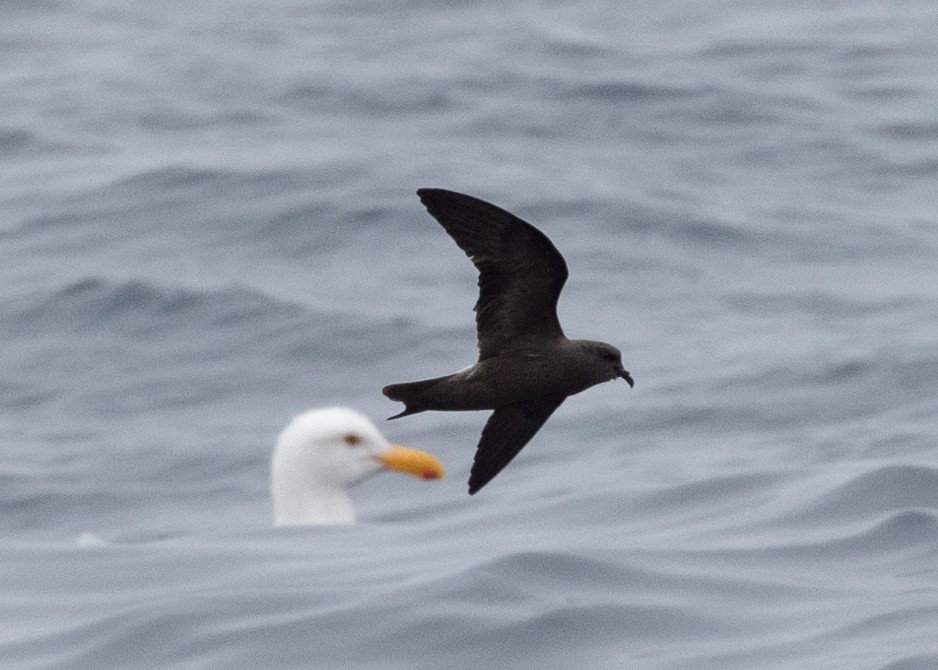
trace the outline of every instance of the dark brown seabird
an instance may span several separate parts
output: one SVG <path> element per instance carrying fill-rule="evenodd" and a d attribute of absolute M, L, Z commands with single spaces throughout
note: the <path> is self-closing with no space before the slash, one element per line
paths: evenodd
<path fill-rule="evenodd" d="M 473 367 L 438 378 L 386 386 L 382 391 L 388 398 L 406 403 L 404 411 L 389 418 L 393 419 L 429 410 L 451 411 L 495 409 L 483 430 L 469 478 L 469 494 L 477 493 L 514 458 L 566 398 L 602 382 L 620 377 L 634 387 L 630 374 L 623 368 L 620 351 L 610 344 L 586 340 L 569 340 L 563 333 L 556 311 L 557 301 L 568 275 L 567 264 L 547 236 L 531 225 L 508 212 L 482 200 L 448 190 L 423 188 L 416 191 L 422 202 L 478 269 L 480 294 L 475 306 L 479 360 Z"/>

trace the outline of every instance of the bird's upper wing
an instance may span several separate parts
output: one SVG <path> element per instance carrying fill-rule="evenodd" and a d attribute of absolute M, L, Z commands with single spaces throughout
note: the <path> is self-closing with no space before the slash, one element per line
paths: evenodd
<path fill-rule="evenodd" d="M 532 405 L 521 405 L 501 407 L 495 410 L 484 427 L 471 470 L 469 481 L 469 494 L 474 494 L 484 486 L 502 470 L 520 451 L 530 440 L 565 398 L 555 401 Z"/>
<path fill-rule="evenodd" d="M 479 297 L 475 307 L 480 360 L 496 355 L 509 346 L 563 337 L 556 311 L 557 300 L 568 275 L 566 262 L 545 234 L 531 225 L 499 207 L 467 195 L 440 189 L 421 189 L 416 192 L 430 214 L 436 219 L 469 257 L 479 271 Z"/>

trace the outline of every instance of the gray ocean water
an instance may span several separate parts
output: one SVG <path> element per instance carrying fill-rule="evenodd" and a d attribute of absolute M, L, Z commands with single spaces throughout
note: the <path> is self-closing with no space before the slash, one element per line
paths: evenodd
<path fill-rule="evenodd" d="M 929 1 L 819 3 L 796 0 L 451 2 L 10 0 L 0 10 L 0 668 L 351 668 L 932 669 L 938 667 L 938 6 Z M 493 201 L 544 229 L 566 257 L 572 273 L 559 306 L 566 333 L 619 345 L 637 385 L 603 384 L 567 401 L 516 460 L 476 497 L 464 485 L 485 413 L 428 413 L 381 425 L 389 438 L 439 455 L 451 473 L 441 484 L 382 474 L 354 490 L 361 523 L 353 527 L 272 529 L 267 482 L 270 450 L 289 417 L 309 407 L 346 403 L 379 420 L 401 409 L 379 393 L 384 384 L 449 373 L 474 361 L 475 271 L 413 195 L 421 185 L 456 189 Z"/>

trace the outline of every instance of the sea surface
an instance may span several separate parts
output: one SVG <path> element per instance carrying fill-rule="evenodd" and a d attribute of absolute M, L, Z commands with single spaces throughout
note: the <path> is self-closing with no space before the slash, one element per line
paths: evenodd
<path fill-rule="evenodd" d="M 645 0 L 356 2 L 335 0 L 10 0 L 0 4 L 0 668 L 634 669 L 665 670 L 934 670 L 938 662 L 938 5 L 930 0 L 872 2 Z M 475 270 L 413 195 L 424 185 L 467 192 L 503 206 L 541 228 L 565 255 L 571 274 L 559 306 L 566 333 L 617 344 L 637 384 L 605 383 L 568 400 L 512 464 L 475 497 L 465 483 L 485 413 L 427 413 L 384 424 L 401 407 L 380 395 L 383 385 L 449 373 L 475 361 Z M 269 457 L 278 432 L 298 411 L 338 403 L 372 416 L 390 439 L 437 454 L 451 473 L 441 484 L 381 474 L 353 491 L 360 522 L 348 527 L 274 529 L 268 494 Z"/>

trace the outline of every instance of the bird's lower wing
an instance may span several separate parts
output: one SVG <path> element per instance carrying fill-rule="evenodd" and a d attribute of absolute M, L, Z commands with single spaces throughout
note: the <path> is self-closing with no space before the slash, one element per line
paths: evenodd
<path fill-rule="evenodd" d="M 469 495 L 474 494 L 484 486 L 508 464 L 532 438 L 549 417 L 564 400 L 535 405 L 509 406 L 496 409 L 484 427 L 471 470 L 469 481 Z"/>

